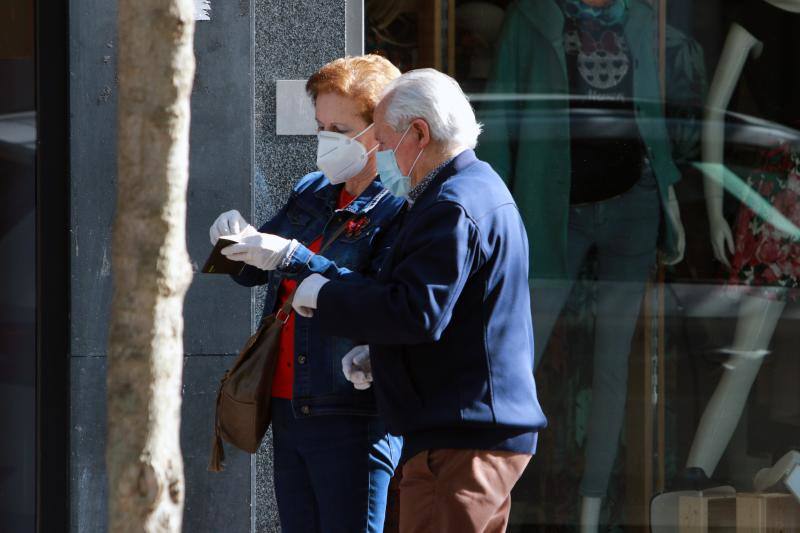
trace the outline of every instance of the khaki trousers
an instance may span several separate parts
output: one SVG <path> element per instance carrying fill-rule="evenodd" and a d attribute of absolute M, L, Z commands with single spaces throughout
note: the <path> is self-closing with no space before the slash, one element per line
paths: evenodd
<path fill-rule="evenodd" d="M 511 503 L 510 492 L 531 459 L 531 455 L 512 452 L 475 450 L 437 449 L 419 453 L 406 462 L 403 468 L 400 486 L 400 533 L 500 533 L 506 531 Z"/>

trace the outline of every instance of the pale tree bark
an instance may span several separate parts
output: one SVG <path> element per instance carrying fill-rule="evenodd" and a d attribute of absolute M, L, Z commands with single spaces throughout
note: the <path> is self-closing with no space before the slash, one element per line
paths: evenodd
<path fill-rule="evenodd" d="M 191 89 L 195 67 L 193 49 L 194 20 L 192 0 L 119 0 L 118 187 L 112 258 L 114 285 L 108 360 L 108 431 L 106 457 L 109 485 L 109 530 L 113 532 L 177 532 L 181 531 L 184 496 L 183 464 L 179 440 L 183 352 L 183 299 L 192 277 L 185 241 L 186 200 Z"/>

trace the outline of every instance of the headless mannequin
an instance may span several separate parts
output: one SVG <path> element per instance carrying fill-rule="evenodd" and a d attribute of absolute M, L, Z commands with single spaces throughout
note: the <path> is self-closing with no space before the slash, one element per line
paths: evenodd
<path fill-rule="evenodd" d="M 667 264 L 676 264 L 682 260 L 685 247 L 685 235 L 681 220 L 679 207 L 674 187 L 670 186 L 668 190 L 668 205 L 665 213 L 671 220 L 672 227 L 676 229 L 677 237 L 677 254 L 672 257 L 663 257 L 662 261 Z M 594 496 L 582 496 L 580 508 L 580 533 L 594 533 L 598 531 L 602 506 L 602 497 Z M 615 0 L 582 0 L 584 4 L 597 8 L 601 8 L 610 4 Z"/>
<path fill-rule="evenodd" d="M 787 302 L 747 295 L 743 298 L 739 311 L 733 344 L 729 351 L 730 357 L 724 366 L 724 373 L 702 417 L 687 460 L 687 468 L 700 468 L 708 476 L 712 475 L 734 432 L 778 321 Z M 708 111 L 702 134 L 702 155 L 704 163 L 715 165 L 706 174 L 704 185 L 712 248 L 715 258 L 730 268 L 728 253 L 734 253 L 734 244 L 731 229 L 723 216 L 723 191 L 721 175 L 713 176 L 708 174 L 722 168 L 724 148 L 724 114 L 748 58 L 759 56 L 763 45 L 741 25 L 734 23 L 729 31 L 720 60 L 711 85 L 707 107 Z M 800 0 L 763 0 L 777 8 L 796 13 L 800 12 Z"/>

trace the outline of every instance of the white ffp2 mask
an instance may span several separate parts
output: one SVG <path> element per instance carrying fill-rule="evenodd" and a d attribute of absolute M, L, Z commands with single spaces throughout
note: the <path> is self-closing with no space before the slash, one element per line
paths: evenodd
<path fill-rule="evenodd" d="M 356 139 L 362 135 L 372 127 L 372 123 L 370 125 L 352 138 L 342 133 L 323 131 L 318 132 L 318 146 L 316 163 L 319 168 L 333 185 L 343 183 L 356 175 L 363 170 L 366 165 L 369 155 L 376 149 L 377 145 L 369 151 Z"/>

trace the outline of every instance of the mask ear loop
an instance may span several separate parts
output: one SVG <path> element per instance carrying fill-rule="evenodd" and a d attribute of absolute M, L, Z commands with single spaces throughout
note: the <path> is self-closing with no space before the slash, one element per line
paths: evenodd
<path fill-rule="evenodd" d="M 404 175 L 410 179 L 410 175 L 417 162 L 421 156 L 425 148 L 422 148 L 413 162 L 411 167 L 408 172 L 409 173 Z M 410 123 L 405 131 L 401 137 L 401 138 L 393 152 L 397 153 L 396 152 L 405 137 L 410 130 L 412 124 Z M 399 166 L 398 169 L 399 171 Z"/>
<path fill-rule="evenodd" d="M 424 148 L 422 148 L 415 159 L 407 175 L 410 181 L 412 171 L 416 164 L 418 160 L 421 156 L 424 151 Z"/>
<path fill-rule="evenodd" d="M 353 137 L 351 138 L 354 140 L 356 139 L 365 133 L 374 126 L 374 122 L 369 125 L 363 130 L 357 134 Z"/>
<path fill-rule="evenodd" d="M 410 130 L 411 126 L 410 122 L 407 128 L 404 132 L 394 150 L 392 151 L 396 153 L 396 151 L 402 143 L 402 142 L 407 134 Z"/>
<path fill-rule="evenodd" d="M 374 122 L 370 124 L 366 127 L 366 128 L 351 138 L 351 140 L 355 140 L 359 137 L 361 136 L 374 126 Z M 378 147 L 380 145 L 376 144 L 373 148 L 369 149 L 363 157 L 365 158 L 369 157 L 371 153 L 375 151 Z"/>

